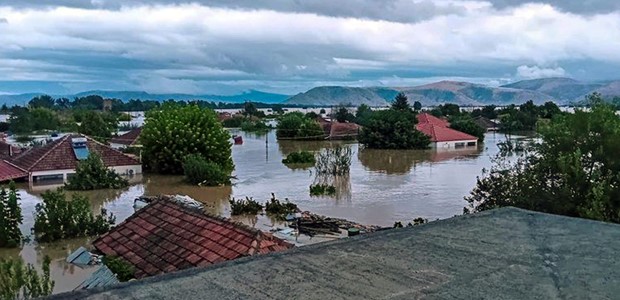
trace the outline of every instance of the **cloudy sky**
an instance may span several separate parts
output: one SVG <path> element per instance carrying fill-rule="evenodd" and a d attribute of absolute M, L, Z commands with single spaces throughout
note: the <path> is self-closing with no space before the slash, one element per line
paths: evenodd
<path fill-rule="evenodd" d="M 620 0 L 482 0 L 209 0 L 195 1 L 159 0 L 0 0 L 0 93 L 46 92 L 55 94 L 72 93 L 88 90 L 142 90 L 155 93 L 192 93 L 231 94 L 250 89 L 292 94 L 320 85 L 383 86 L 408 86 L 445 79 L 465 80 L 495 85 L 523 79 L 562 76 L 591 81 L 620 79 Z"/>

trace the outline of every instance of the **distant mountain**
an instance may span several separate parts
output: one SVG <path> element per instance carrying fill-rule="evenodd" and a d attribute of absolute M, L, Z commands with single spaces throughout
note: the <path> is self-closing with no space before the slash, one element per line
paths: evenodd
<path fill-rule="evenodd" d="M 603 86 L 603 84 L 595 83 L 586 83 L 568 78 L 546 78 L 542 79 L 526 80 L 506 85 L 502 87 L 527 90 L 539 92 L 553 97 L 558 102 L 569 102 L 582 99 L 586 95 Z"/>
<path fill-rule="evenodd" d="M 388 89 L 376 88 L 344 87 L 342 86 L 324 86 L 313 88 L 306 92 L 298 94 L 288 99 L 285 103 L 295 105 L 335 106 L 341 104 L 351 104 L 355 106 L 362 104 L 366 104 L 370 106 L 384 106 L 388 105 L 387 99 L 393 98 L 394 97 L 386 98 L 385 97 L 397 94 L 398 91 Z"/>
<path fill-rule="evenodd" d="M 279 103 L 283 102 L 291 96 L 287 95 L 270 93 L 252 90 L 236 95 L 216 95 L 168 94 L 152 94 L 142 91 L 111 91 L 93 90 L 70 95 L 51 95 L 56 98 L 64 97 L 71 99 L 78 97 L 84 97 L 90 95 L 99 95 L 105 98 L 113 98 L 125 101 L 133 99 L 163 101 L 170 99 L 179 100 L 200 100 L 231 103 L 241 103 L 246 101 L 250 101 L 268 103 Z M 16 105 L 24 105 L 33 98 L 44 93 L 26 93 L 28 94 L 8 95 L 0 95 L 0 104 L 6 104 L 9 106 Z"/>
<path fill-rule="evenodd" d="M 620 81 L 614 81 L 607 83 L 594 90 L 594 92 L 597 92 L 601 94 L 604 98 L 607 98 L 620 97 Z"/>

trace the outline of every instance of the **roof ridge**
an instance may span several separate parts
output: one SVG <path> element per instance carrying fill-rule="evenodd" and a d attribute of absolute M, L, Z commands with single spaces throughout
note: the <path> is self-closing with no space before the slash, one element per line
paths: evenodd
<path fill-rule="evenodd" d="M 14 164 L 7 160 L 2 160 L 6 163 L 22 171 L 27 172 L 28 172 L 27 170 L 21 167 Z"/>
<path fill-rule="evenodd" d="M 95 139 L 91 138 L 92 137 L 85 135 L 81 135 L 86 138 L 90 141 L 101 146 L 109 149 L 113 151 L 126 157 L 130 158 L 135 161 L 139 163 L 139 161 L 135 158 L 122 152 L 122 151 L 115 149 L 111 147 L 110 146 L 100 142 Z"/>
<path fill-rule="evenodd" d="M 69 137 L 72 135 L 68 134 L 60 138 L 55 141 L 53 141 L 54 145 L 51 147 L 36 160 L 28 169 L 28 171 L 32 169 L 41 161 L 60 145 Z M 24 156 L 30 151 L 26 151 L 23 155 Z M 34 148 L 30 150 L 34 150 L 36 148 Z"/>

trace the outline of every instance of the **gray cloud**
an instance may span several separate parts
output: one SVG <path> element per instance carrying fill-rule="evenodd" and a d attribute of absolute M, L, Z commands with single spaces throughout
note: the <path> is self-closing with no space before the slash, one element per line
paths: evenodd
<path fill-rule="evenodd" d="M 0 18 L 0 24 L 4 23 L 8 23 L 8 20 L 5 18 Z"/>

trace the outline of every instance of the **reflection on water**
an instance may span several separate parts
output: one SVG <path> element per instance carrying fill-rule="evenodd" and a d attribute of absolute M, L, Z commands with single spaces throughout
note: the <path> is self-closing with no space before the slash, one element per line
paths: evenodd
<path fill-rule="evenodd" d="M 118 224 L 133 213 L 133 200 L 140 195 L 177 194 L 187 195 L 205 204 L 210 213 L 229 216 L 230 212 L 228 198 L 249 196 L 262 203 L 266 202 L 274 192 L 279 199 L 287 198 L 298 204 L 301 209 L 324 215 L 348 219 L 362 223 L 388 226 L 399 220 L 409 221 L 416 217 L 431 219 L 450 217 L 461 213 L 465 202 L 462 198 L 469 193 L 482 169 L 491 167 L 490 157 L 498 153 L 497 142 L 504 140 L 504 135 L 487 134 L 484 145 L 479 149 L 469 149 L 449 152 L 400 150 L 383 150 L 359 149 L 358 144 L 350 142 L 312 141 L 277 141 L 273 131 L 264 136 L 247 135 L 241 132 L 233 132 L 243 136 L 244 144 L 233 146 L 233 157 L 236 167 L 234 174 L 237 178 L 232 187 L 201 187 L 186 185 L 180 176 L 146 175 L 132 179 L 139 182 L 123 190 L 108 190 L 67 193 L 87 195 L 90 199 L 93 211 L 97 213 L 104 208 L 116 215 Z M 337 197 L 310 197 L 309 187 L 315 179 L 312 170 L 292 170 L 281 163 L 282 157 L 293 151 L 306 150 L 315 152 L 342 143 L 350 144 L 354 153 L 350 174 L 332 179 L 337 191 Z M 93 268 L 82 269 L 66 264 L 64 260 L 70 251 L 90 243 L 87 238 L 42 245 L 30 244 L 21 249 L 0 250 L 0 257 L 21 255 L 27 262 L 39 265 L 45 254 L 52 258 L 52 275 L 56 283 L 55 292 L 71 290 L 92 272 Z M 33 225 L 33 213 L 44 187 L 30 187 L 24 184 L 19 190 L 24 217 L 23 232 L 28 235 Z M 257 228 L 275 227 L 281 225 L 264 216 L 252 217 L 234 217 L 235 220 Z"/>

